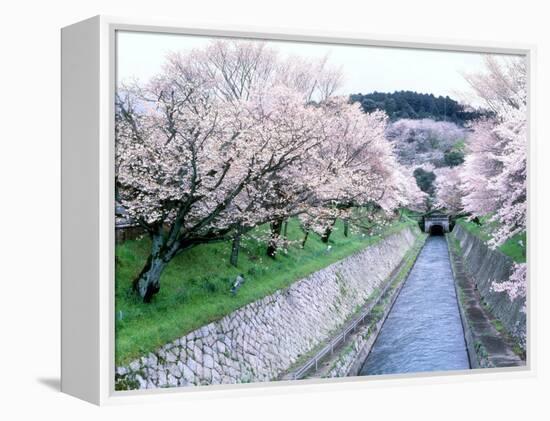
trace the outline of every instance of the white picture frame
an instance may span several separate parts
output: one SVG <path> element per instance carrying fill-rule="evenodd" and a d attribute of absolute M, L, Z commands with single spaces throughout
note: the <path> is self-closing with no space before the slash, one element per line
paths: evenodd
<path fill-rule="evenodd" d="M 278 393 L 335 388 L 375 387 L 382 381 L 389 384 L 407 382 L 476 381 L 480 376 L 495 377 L 533 376 L 534 367 L 532 318 L 528 317 L 528 348 L 527 366 L 515 369 L 490 369 L 477 373 L 433 373 L 409 376 L 388 376 L 378 380 L 363 377 L 249 384 L 120 392 L 114 391 L 114 111 L 114 98 L 116 53 L 115 34 L 117 30 L 237 37 L 375 46 L 525 55 L 529 64 L 529 111 L 532 107 L 534 46 L 478 42 L 465 44 L 454 40 L 410 39 L 349 33 L 312 32 L 297 29 L 292 31 L 267 28 L 183 24 L 175 22 L 97 16 L 61 29 L 62 62 L 62 274 L 62 368 L 61 391 L 98 405 L 153 400 L 203 398 L 219 393 L 234 396 L 263 393 L 268 390 Z M 534 301 L 527 297 L 529 315 L 533 314 Z M 531 111 L 529 113 L 529 128 L 533 124 Z M 533 283 L 530 279 L 529 290 L 533 294 Z M 530 248 L 528 261 L 532 264 L 532 254 Z"/>

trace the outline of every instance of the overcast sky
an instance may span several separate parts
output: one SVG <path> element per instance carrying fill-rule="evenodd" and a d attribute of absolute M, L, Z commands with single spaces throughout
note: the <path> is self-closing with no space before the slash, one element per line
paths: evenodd
<path fill-rule="evenodd" d="M 345 78 L 340 94 L 380 92 L 392 92 L 398 90 L 409 90 L 437 95 L 446 95 L 458 99 L 459 94 L 469 90 L 460 72 L 476 72 L 482 70 L 482 55 L 475 53 L 452 52 L 380 47 L 348 46 L 324 44 L 268 41 L 282 55 L 296 55 L 310 57 L 323 57 L 328 54 L 330 63 L 342 67 Z M 214 38 L 196 36 L 146 33 L 140 32 L 118 32 L 117 41 L 117 76 L 119 81 L 131 78 L 145 81 L 158 72 L 167 53 L 173 51 L 188 51 L 194 48 L 202 48 Z"/>

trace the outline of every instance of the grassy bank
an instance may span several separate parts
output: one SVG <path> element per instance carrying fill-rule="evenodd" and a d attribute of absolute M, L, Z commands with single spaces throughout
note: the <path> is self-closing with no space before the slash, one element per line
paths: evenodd
<path fill-rule="evenodd" d="M 526 260 L 527 237 L 525 232 L 516 235 L 497 248 L 503 253 L 508 256 L 518 263 L 524 263 Z M 480 218 L 481 225 L 465 219 L 466 218 L 460 218 L 456 223 L 474 235 L 486 242 L 492 238 L 491 233 L 495 230 L 495 226 L 487 222 L 487 218 Z"/>
<path fill-rule="evenodd" d="M 116 365 L 123 364 L 197 328 L 220 318 L 252 301 L 259 299 L 289 285 L 295 281 L 379 241 L 384 237 L 416 223 L 405 217 L 375 234 L 351 233 L 347 238 L 343 234 L 343 226 L 339 220 L 330 239 L 329 245 L 322 243 L 317 235 L 310 234 L 304 249 L 299 248 L 304 235 L 296 219 L 289 221 L 287 236 L 293 242 L 286 252 L 280 252 L 274 260 L 265 255 L 266 246 L 264 242 L 255 241 L 253 237 L 266 231 L 268 227 L 259 227 L 253 234 L 244 237 L 237 269 L 229 264 L 230 242 L 225 242 L 198 246 L 177 256 L 164 271 L 161 280 L 161 289 L 150 304 L 143 304 L 131 291 L 131 282 L 141 269 L 147 256 L 150 244 L 147 238 L 128 241 L 116 247 Z M 235 296 L 230 293 L 231 283 L 239 273 L 244 274 L 246 282 Z"/>

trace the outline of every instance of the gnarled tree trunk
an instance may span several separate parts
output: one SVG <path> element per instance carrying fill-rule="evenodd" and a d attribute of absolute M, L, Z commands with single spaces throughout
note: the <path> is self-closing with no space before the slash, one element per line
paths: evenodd
<path fill-rule="evenodd" d="M 280 237 L 283 223 L 283 219 L 277 219 L 271 223 L 271 238 L 268 245 L 267 250 L 267 256 L 274 258 L 276 254 L 277 250 L 277 245 L 279 237 Z"/>
<path fill-rule="evenodd" d="M 151 248 L 151 252 L 143 268 L 137 277 L 133 280 L 133 289 L 143 300 L 146 303 L 150 302 L 152 298 L 160 289 L 160 278 L 169 261 L 173 256 L 174 252 L 167 248 L 163 237 L 162 227 L 159 227 L 155 233 L 151 233 L 152 244 Z"/>
<path fill-rule="evenodd" d="M 167 264 L 162 257 L 158 256 L 149 256 L 149 257 L 144 267 L 133 283 L 134 290 L 138 293 L 145 303 L 150 302 L 153 295 L 159 292 L 160 288 L 160 277 Z"/>

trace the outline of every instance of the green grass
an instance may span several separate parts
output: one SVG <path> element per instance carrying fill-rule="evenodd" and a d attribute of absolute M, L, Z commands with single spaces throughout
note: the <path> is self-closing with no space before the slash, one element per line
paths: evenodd
<path fill-rule="evenodd" d="M 202 245 L 186 251 L 173 259 L 162 274 L 160 291 L 149 304 L 144 304 L 131 290 L 132 281 L 142 268 L 149 251 L 150 243 L 148 238 L 127 241 L 116 246 L 116 365 L 124 364 L 198 328 L 218 319 L 243 306 L 289 285 L 293 282 L 377 242 L 385 236 L 399 231 L 408 226 L 417 226 L 415 222 L 403 215 L 401 221 L 395 222 L 376 234 L 370 235 L 350 232 L 348 237 L 343 236 L 343 225 L 339 220 L 329 241 L 330 251 L 318 236 L 311 233 L 303 250 L 300 245 L 304 235 L 297 220 L 289 220 L 288 239 L 295 242 L 284 252 L 280 252 L 274 260 L 266 256 L 266 244 L 252 238 L 268 231 L 268 226 L 260 227 L 243 239 L 237 269 L 229 264 L 231 242 L 224 242 Z M 239 273 L 244 274 L 246 282 L 235 296 L 230 293 L 231 283 Z"/>
<path fill-rule="evenodd" d="M 526 255 L 527 237 L 525 232 L 515 235 L 499 247 L 498 248 L 502 253 L 508 256 L 517 263 L 524 263 L 526 260 Z M 485 241 L 489 241 L 491 238 L 491 233 L 495 230 L 495 225 L 488 222 L 489 217 L 480 218 L 481 225 L 475 223 L 464 218 L 459 219 L 455 222 L 472 234 Z"/>
<path fill-rule="evenodd" d="M 491 322 L 496 330 L 497 330 L 497 332 L 501 333 L 504 331 L 504 327 L 501 321 L 497 319 L 492 319 Z"/>

